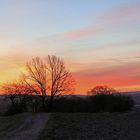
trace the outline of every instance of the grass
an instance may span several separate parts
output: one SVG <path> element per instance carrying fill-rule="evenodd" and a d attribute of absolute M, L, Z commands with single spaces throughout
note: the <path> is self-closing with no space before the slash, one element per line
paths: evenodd
<path fill-rule="evenodd" d="M 40 133 L 39 140 L 92 140 L 140 140 L 140 111 L 139 110 L 135 111 L 122 113 L 52 113 L 50 118 L 46 124 L 46 126 L 44 130 Z M 24 114 L 13 115 L 15 116 L 4 117 L 0 117 L 0 139 L 8 134 L 17 130 L 21 124 L 24 124 L 26 119 L 29 115 L 30 114 L 26 114 L 22 113 Z M 25 129 L 29 129 L 23 127 L 22 130 Z"/>
<path fill-rule="evenodd" d="M 130 112 L 126 113 L 99 113 L 95 114 L 83 113 L 53 113 L 52 116 L 48 122 L 47 121 L 46 127 L 43 132 L 41 132 L 40 136 L 40 140 L 87 140 L 113 140 L 111 139 L 118 140 L 139 140 L 140 138 L 140 112 Z"/>
<path fill-rule="evenodd" d="M 6 117 L 0 116 L 0 137 L 5 136 L 10 132 L 16 129 L 25 121 L 26 115 L 24 114 L 20 114 L 18 115 L 8 116 Z"/>

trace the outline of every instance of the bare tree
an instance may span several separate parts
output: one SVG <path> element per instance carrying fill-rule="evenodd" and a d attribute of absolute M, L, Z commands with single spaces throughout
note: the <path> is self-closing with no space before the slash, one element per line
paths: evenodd
<path fill-rule="evenodd" d="M 95 87 L 89 91 L 88 90 L 88 95 L 92 95 L 90 96 L 95 95 L 107 95 L 117 93 L 117 91 L 112 88 L 110 88 L 106 86 L 97 86 Z"/>
<path fill-rule="evenodd" d="M 15 87 L 17 87 L 16 83 L 4 83 L 6 84 L 2 85 L 2 89 L 5 94 L 6 94 L 6 98 L 10 99 L 11 103 L 16 110 L 15 99 L 16 99 L 18 95 L 17 92 L 17 88 Z"/>
<path fill-rule="evenodd" d="M 33 91 L 34 94 L 39 95 L 41 96 L 42 100 L 42 106 L 44 111 L 46 109 L 45 102 L 45 98 L 47 94 L 46 90 L 47 80 L 47 72 L 46 61 L 38 57 L 35 57 L 37 58 L 33 58 L 30 62 L 27 62 L 26 67 L 27 73 L 23 75 L 24 82 L 25 82 L 30 90 Z"/>
<path fill-rule="evenodd" d="M 24 81 L 19 80 L 21 81 L 16 81 L 8 83 L 5 83 L 2 87 L 3 91 L 6 95 L 6 98 L 10 99 L 12 106 L 18 111 L 20 111 L 17 106 L 17 102 L 25 106 L 24 107 L 26 106 L 26 100 L 28 95 L 33 93 L 30 91 L 32 90 L 29 90 L 27 86 L 22 82 Z"/>
<path fill-rule="evenodd" d="M 20 82 L 12 82 L 14 83 L 4 85 L 3 89 L 5 89 L 5 92 L 9 94 L 10 98 L 13 103 L 12 103 L 14 106 L 14 101 L 17 96 L 21 94 L 24 95 L 30 94 L 33 95 L 37 95 L 42 98 L 41 99 L 42 107 L 45 112 L 46 108 L 46 96 L 49 95 L 50 95 L 50 103 L 49 110 L 51 109 L 53 102 L 55 96 L 60 95 L 67 93 L 73 89 L 72 82 L 72 78 L 70 72 L 66 70 L 64 63 L 60 58 L 53 55 L 52 56 L 48 55 L 49 56 L 45 59 L 42 59 L 39 57 L 34 58 L 26 64 L 26 72 L 23 74 L 22 79 Z"/>
<path fill-rule="evenodd" d="M 54 98 L 56 95 L 60 95 L 66 93 L 72 89 L 72 84 L 71 86 L 72 80 L 72 78 L 70 72 L 67 71 L 65 67 L 64 63 L 59 57 L 52 55 L 53 56 L 47 55 L 49 56 L 45 59 L 42 59 L 38 57 L 34 58 L 29 62 L 28 62 L 26 66 L 27 72 L 28 73 L 24 74 L 24 80 L 25 82 L 32 91 L 34 91 L 35 94 L 40 95 L 41 95 L 42 99 L 42 104 L 44 111 L 46 108 L 45 101 L 46 95 L 50 95 L 50 107 L 48 108 L 51 108 L 53 103 Z"/>
<path fill-rule="evenodd" d="M 48 68 L 50 77 L 49 85 L 50 93 L 51 100 L 50 98 L 50 109 L 51 109 L 53 102 L 55 96 L 65 94 L 71 92 L 73 88 L 72 84 L 73 82 L 71 74 L 66 68 L 63 61 L 60 58 L 53 55 L 52 56 L 48 55 L 47 60 L 48 64 Z"/>

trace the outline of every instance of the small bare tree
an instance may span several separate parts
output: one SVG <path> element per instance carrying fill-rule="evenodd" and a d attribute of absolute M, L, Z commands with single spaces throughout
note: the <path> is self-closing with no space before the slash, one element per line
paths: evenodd
<path fill-rule="evenodd" d="M 16 108 L 15 101 L 18 95 L 17 92 L 17 84 L 15 83 L 4 83 L 6 84 L 2 85 L 2 89 L 4 93 L 5 95 L 6 93 L 6 98 L 10 99 L 11 103 L 16 110 Z"/>
<path fill-rule="evenodd" d="M 97 86 L 95 87 L 89 91 L 88 90 L 88 95 L 92 95 L 90 96 L 95 95 L 108 95 L 113 94 L 118 92 L 112 88 L 110 88 L 106 86 Z"/>
<path fill-rule="evenodd" d="M 26 106 L 26 100 L 28 95 L 33 93 L 31 91 L 31 89 L 30 91 L 26 85 L 25 85 L 23 81 L 19 80 L 21 81 L 16 81 L 4 84 L 2 87 L 3 91 L 6 95 L 6 98 L 10 99 L 12 106 L 18 111 L 20 111 L 18 108 L 16 103 L 18 102 L 19 103 L 25 106 L 24 107 Z"/>

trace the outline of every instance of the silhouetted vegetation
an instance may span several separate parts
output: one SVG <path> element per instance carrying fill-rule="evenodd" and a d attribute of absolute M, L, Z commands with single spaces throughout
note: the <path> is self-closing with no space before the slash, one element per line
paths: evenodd
<path fill-rule="evenodd" d="M 92 96 L 78 97 L 73 96 L 69 97 L 60 97 L 55 99 L 54 102 L 52 109 L 52 112 L 92 112 L 90 113 L 99 112 L 121 112 L 130 110 L 133 107 L 134 103 L 131 97 L 126 95 L 116 95 L 110 94 L 112 95 L 96 95 Z"/>
<path fill-rule="evenodd" d="M 131 109 L 133 107 L 134 103 L 131 97 L 127 95 L 120 95 L 122 94 L 118 95 L 113 94 L 109 95 L 105 95 L 101 94 L 103 95 L 99 95 L 91 96 L 89 97 L 91 101 L 91 112 L 120 112 L 127 111 Z"/>
<path fill-rule="evenodd" d="M 5 84 L 3 87 L 4 92 L 7 96 L 11 103 L 8 107 L 6 114 L 11 115 L 18 113 L 29 111 L 36 112 L 42 111 L 51 112 L 108 112 L 121 112 L 129 110 L 133 107 L 134 103 L 130 96 L 123 95 L 112 88 L 105 86 L 97 86 L 87 92 L 88 96 L 82 96 L 84 97 L 76 96 L 61 96 L 72 92 L 73 86 L 72 84 L 73 82 L 70 72 L 66 68 L 63 61 L 59 57 L 47 55 L 49 56 L 45 60 L 38 57 L 34 58 L 26 64 L 26 73 L 22 75 L 21 80 Z"/>
<path fill-rule="evenodd" d="M 43 59 L 39 57 L 34 58 L 26 64 L 26 72 L 21 76 L 19 81 L 11 82 L 12 83 L 7 83 L 2 86 L 3 90 L 4 93 L 8 95 L 7 97 L 9 98 L 11 102 L 11 106 L 9 108 L 9 112 L 13 112 L 14 113 L 19 112 L 27 109 L 18 109 L 21 107 L 25 108 L 30 105 L 33 109 L 33 113 L 39 110 L 46 111 L 51 111 L 53 104 L 54 97 L 57 96 L 71 93 L 73 89 L 73 80 L 71 74 L 66 68 L 64 63 L 63 60 L 56 56 L 52 55 L 53 56 L 48 55 L 47 58 Z M 27 98 L 29 94 L 30 96 L 31 101 L 27 101 L 26 96 Z M 45 97 L 50 97 L 49 102 L 45 103 L 49 100 Z M 33 97 L 38 97 L 36 98 Z"/>
<path fill-rule="evenodd" d="M 59 97 L 54 100 L 54 103 L 52 108 L 52 112 L 87 112 L 89 102 L 87 101 L 89 101 L 88 98 L 84 97 L 86 98 L 75 97 L 77 96 L 72 96 L 70 97 Z"/>
<path fill-rule="evenodd" d="M 131 97 L 127 95 L 117 94 L 110 94 L 106 95 L 101 94 L 103 95 L 84 96 L 69 96 L 71 95 L 65 96 L 59 96 L 54 98 L 53 104 L 51 112 L 74 112 L 72 113 L 81 112 L 87 112 L 91 113 L 102 112 L 122 112 L 131 110 L 132 106 L 133 108 L 134 103 Z M 6 115 L 12 115 L 17 113 L 26 112 L 40 112 L 44 111 L 42 105 L 40 96 L 28 96 L 28 98 L 26 98 L 26 103 L 19 99 L 23 98 L 24 95 L 19 95 L 21 96 L 18 96 L 13 107 L 13 104 L 10 105 L 7 110 Z M 45 101 L 46 108 L 45 112 L 50 112 L 49 108 L 50 102 L 50 97 L 46 97 L 46 103 Z"/>
<path fill-rule="evenodd" d="M 97 95 L 106 95 L 115 94 L 118 92 L 116 90 L 107 86 L 97 86 L 87 92 L 89 96 L 90 94 L 90 96 Z"/>
<path fill-rule="evenodd" d="M 11 97 L 14 95 L 6 95 L 7 101 L 10 100 L 11 102 L 7 107 L 7 112 L 6 110 L 5 115 L 12 115 L 24 112 L 34 112 L 32 113 L 40 112 L 44 111 L 41 100 L 41 96 L 37 95 L 32 95 L 24 94 L 22 95 L 17 95 L 13 97 L 15 97 L 13 101 L 13 98 L 11 101 Z M 45 105 L 47 105 L 47 101 L 46 100 Z M 47 95 L 46 98 L 49 98 Z"/>
<path fill-rule="evenodd" d="M 133 107 L 134 103 L 131 97 L 127 95 L 122 95 L 124 94 L 119 93 L 113 89 L 106 86 L 97 86 L 88 92 L 89 96 L 85 96 L 81 97 L 76 96 L 60 97 L 55 99 L 52 111 L 55 112 L 121 112 L 129 110 Z"/>
<path fill-rule="evenodd" d="M 13 115 L 18 113 L 27 112 L 29 107 L 30 108 L 31 108 L 31 104 L 33 99 L 31 95 L 25 94 L 17 95 L 19 94 L 8 94 L 10 95 L 6 95 L 7 101 L 10 100 L 11 103 L 7 106 L 7 112 L 6 110 L 5 115 Z"/>
<path fill-rule="evenodd" d="M 46 106 L 45 104 L 46 100 L 46 96 L 49 95 L 50 97 L 50 102 L 49 109 L 50 111 L 53 104 L 53 100 L 56 95 L 61 95 L 69 92 L 70 90 L 71 92 L 72 87 L 71 82 L 72 84 L 72 78 L 70 73 L 66 68 L 63 61 L 58 57 L 53 55 L 52 56 L 48 55 L 49 56 L 45 59 L 41 59 L 40 57 L 33 58 L 29 63 L 28 61 L 26 65 L 27 73 L 23 75 L 23 80 L 25 84 L 26 84 L 28 88 L 32 93 L 33 94 L 38 95 L 41 97 L 42 107 L 44 111 L 46 110 Z"/>
<path fill-rule="evenodd" d="M 91 100 L 91 110 L 92 108 L 91 112 L 120 112 L 129 110 L 133 107 L 134 103 L 134 102 L 131 97 L 127 95 L 123 95 L 112 88 L 110 88 L 106 86 L 97 86 L 95 87 L 88 92 L 90 100 Z"/>
<path fill-rule="evenodd" d="M 43 105 L 42 102 L 42 95 L 22 94 L 16 94 L 18 93 L 22 93 L 21 89 L 25 91 L 25 87 L 20 85 L 21 88 L 17 88 L 17 84 L 12 84 L 7 90 L 11 92 L 13 92 L 13 94 L 11 94 L 7 95 L 7 98 L 11 101 L 11 105 L 10 106 L 9 105 L 7 110 L 6 115 L 12 115 L 14 114 L 28 111 L 33 112 L 38 112 L 43 111 L 50 112 L 88 112 L 92 113 L 101 112 L 122 112 L 130 110 L 133 107 L 134 103 L 131 97 L 130 96 L 119 93 L 113 89 L 106 86 L 97 86 L 88 92 L 89 96 L 73 96 L 75 95 L 56 96 L 53 100 L 53 104 L 51 104 L 52 100 L 50 96 L 45 96 L 45 100 Z M 50 111 L 50 104 L 52 105 Z M 44 108 L 44 104 L 45 106 L 45 111 Z"/>
<path fill-rule="evenodd" d="M 25 107 L 22 103 L 18 102 L 20 103 L 16 102 L 15 105 L 16 106 L 10 105 L 9 105 L 6 112 L 5 113 L 6 116 L 12 115 L 20 113 L 25 112 Z"/>
<path fill-rule="evenodd" d="M 66 97 L 60 97 L 55 99 L 54 101 L 54 105 L 52 111 L 55 112 L 120 112 L 129 110 L 133 107 L 134 103 L 131 97 L 126 95 L 121 95 L 123 94 L 119 93 L 113 89 L 106 86 L 97 86 L 88 92 L 89 96 L 81 97 L 76 96 Z"/>

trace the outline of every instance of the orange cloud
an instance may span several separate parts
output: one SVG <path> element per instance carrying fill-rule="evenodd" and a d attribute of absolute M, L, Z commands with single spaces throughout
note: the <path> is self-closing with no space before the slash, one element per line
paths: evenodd
<path fill-rule="evenodd" d="M 110 67 L 106 68 L 100 68 L 96 70 L 95 68 L 94 71 L 91 67 L 91 69 L 87 69 L 82 71 L 80 71 L 73 73 L 74 76 L 77 82 L 77 92 L 84 93 L 91 88 L 97 85 L 107 85 L 115 88 L 121 90 L 140 90 L 140 67 L 139 62 L 135 63 L 128 63 L 121 65 L 115 67 L 115 66 Z"/>

